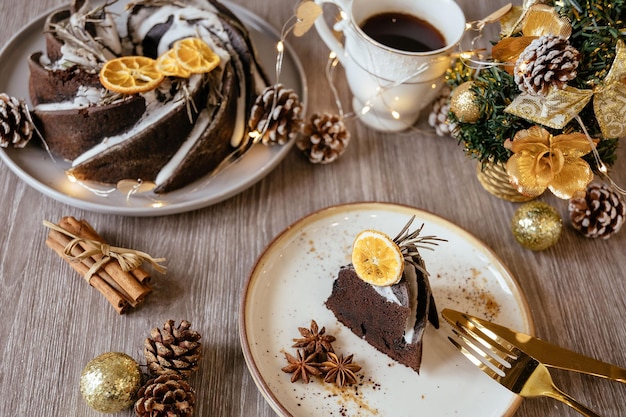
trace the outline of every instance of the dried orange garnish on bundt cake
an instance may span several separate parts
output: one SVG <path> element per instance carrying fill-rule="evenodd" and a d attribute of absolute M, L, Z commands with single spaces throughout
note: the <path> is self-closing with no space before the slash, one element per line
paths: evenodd
<path fill-rule="evenodd" d="M 100 80 L 103 86 L 109 90 L 120 93 L 127 94 L 133 94 L 150 91 L 156 88 L 164 80 L 164 75 L 157 69 L 155 60 L 151 58 L 139 56 L 124 56 L 107 61 L 102 68 L 100 72 Z"/>
<path fill-rule="evenodd" d="M 165 53 L 158 57 L 156 61 L 156 67 L 163 75 L 168 76 L 187 78 L 191 75 L 191 72 L 183 68 L 177 58 L 174 50 L 170 49 Z"/>
<path fill-rule="evenodd" d="M 175 42 L 173 47 L 174 53 L 182 68 L 192 73 L 204 73 L 209 72 L 216 68 L 220 62 L 220 58 L 201 38 L 187 38 Z"/>
<path fill-rule="evenodd" d="M 254 100 L 269 82 L 256 54 L 252 40 L 245 26 L 227 7 L 216 0 L 157 1 L 147 0 L 132 1 L 120 14 L 109 9 L 110 2 L 102 6 L 83 0 L 75 0 L 73 6 L 51 14 L 44 29 L 47 40 L 45 52 L 33 54 L 29 62 L 31 73 L 29 90 L 33 104 L 33 118 L 53 153 L 72 163 L 65 173 L 76 181 L 114 185 L 124 180 L 155 182 L 154 193 L 165 193 L 179 189 L 209 174 L 242 143 L 247 142 L 249 130 L 247 123 Z"/>

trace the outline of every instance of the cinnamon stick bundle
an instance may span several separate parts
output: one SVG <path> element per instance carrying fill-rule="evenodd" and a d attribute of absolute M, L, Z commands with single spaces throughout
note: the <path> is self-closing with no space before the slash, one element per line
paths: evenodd
<path fill-rule="evenodd" d="M 109 246 L 87 221 L 68 216 L 62 218 L 60 222 L 55 225 L 47 222 L 43 223 L 51 229 L 45 243 L 60 256 L 92 286 L 98 290 L 116 310 L 120 314 L 125 314 L 129 308 L 138 306 L 152 290 L 148 284 L 151 278 L 150 274 L 139 266 L 126 271 L 118 257 L 106 253 Z M 160 270 L 164 272 L 164 268 L 157 264 L 161 259 L 153 259 L 142 252 L 123 249 L 139 260 L 133 258 L 136 262 L 141 263 L 144 256 Z M 103 248 L 102 250 L 94 250 L 100 243 Z M 119 250 L 123 248 L 113 248 Z"/>

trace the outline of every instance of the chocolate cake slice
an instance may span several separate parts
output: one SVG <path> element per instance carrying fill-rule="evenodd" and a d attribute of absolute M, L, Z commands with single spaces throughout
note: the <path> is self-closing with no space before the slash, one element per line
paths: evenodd
<path fill-rule="evenodd" d="M 209 105 L 200 114 L 192 131 L 183 144 L 165 166 L 161 168 L 155 180 L 156 184 L 155 193 L 168 192 L 182 187 L 196 180 L 198 176 L 207 174 L 223 160 L 234 149 L 229 141 L 221 140 L 223 138 L 232 138 L 237 130 L 241 133 L 245 128 L 244 118 L 233 120 L 227 116 L 237 114 L 238 101 L 236 95 L 232 94 L 232 90 L 237 88 L 232 66 L 228 65 L 225 72 L 221 92 L 222 99 L 215 106 Z"/>
<path fill-rule="evenodd" d="M 110 137 L 74 159 L 72 166 L 67 173 L 80 181 L 91 181 L 112 184 L 124 179 L 141 179 L 145 181 L 154 181 L 161 167 L 173 156 L 184 141 L 185 137 L 192 129 L 197 115 L 193 113 L 193 120 L 189 119 L 184 91 L 180 90 L 166 103 L 160 103 L 157 98 L 147 100 L 148 104 L 147 109 L 142 118 L 133 128 L 119 135 Z M 202 77 L 195 74 L 189 82 L 188 91 L 192 100 L 199 102 L 205 98 Z M 159 95 L 157 90 L 148 94 Z M 160 88 L 167 86 L 165 81 Z"/>
<path fill-rule="evenodd" d="M 405 263 L 403 275 L 398 283 L 388 286 L 376 286 L 362 280 L 357 274 L 352 264 L 341 267 L 333 284 L 332 291 L 325 304 L 327 308 L 333 312 L 338 321 L 378 350 L 398 362 L 403 364 L 419 373 L 422 357 L 422 340 L 428 321 L 437 329 L 439 326 L 438 313 L 429 283 L 424 263 L 414 244 L 408 244 L 409 249 L 405 251 Z"/>
<path fill-rule="evenodd" d="M 29 94 L 33 104 L 32 115 L 35 123 L 51 151 L 67 160 L 72 160 L 107 138 L 127 131 L 139 120 L 146 110 L 145 98 L 140 95 L 125 96 L 106 92 L 99 81 L 98 65 L 114 55 L 113 49 L 119 53 L 119 40 L 116 32 L 105 36 L 99 28 L 110 27 L 111 21 L 102 11 L 94 13 L 84 1 L 75 1 L 70 7 L 53 12 L 46 20 L 44 30 L 46 50 L 33 53 L 29 58 Z M 92 52 L 81 55 L 80 50 Z"/>

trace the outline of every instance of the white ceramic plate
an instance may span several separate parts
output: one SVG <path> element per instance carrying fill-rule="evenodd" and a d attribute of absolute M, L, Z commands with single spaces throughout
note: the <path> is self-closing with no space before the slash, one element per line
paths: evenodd
<path fill-rule="evenodd" d="M 240 305 L 240 336 L 245 359 L 257 386 L 272 408 L 281 416 L 305 417 L 330 416 L 436 416 L 499 417 L 512 415 L 520 403 L 520 399 L 489 378 L 458 352 L 446 338 L 452 333 L 443 319 L 439 331 L 429 325 L 425 334 L 423 360 L 420 374 L 395 362 L 376 350 L 338 322 L 324 304 L 331 291 L 333 281 L 340 267 L 349 263 L 352 240 L 362 229 L 378 229 L 394 237 L 413 214 L 417 216 L 413 226 L 425 224 L 422 235 L 434 235 L 448 240 L 433 251 L 425 250 L 421 252 L 431 276 L 430 281 L 439 311 L 449 308 L 465 311 L 529 333 L 535 331 L 526 301 L 518 285 L 507 269 L 491 250 L 463 229 L 437 216 L 412 207 L 381 203 L 356 203 L 323 209 L 299 220 L 279 235 L 259 257 L 249 277 Z M 295 354 L 292 338 L 300 337 L 297 327 L 308 327 L 312 318 L 338 339 L 333 345 L 337 353 L 354 354 L 354 361 L 361 365 L 362 384 L 341 390 L 316 378 L 308 384 L 290 382 L 290 375 L 280 371 L 286 364 L 284 352 Z"/>
<path fill-rule="evenodd" d="M 54 162 L 41 147 L 32 143 L 25 149 L 0 149 L 0 157 L 15 174 L 38 191 L 66 204 L 91 211 L 137 216 L 157 216 L 195 210 L 227 199 L 251 186 L 270 172 L 282 161 L 293 145 L 293 141 L 284 146 L 268 147 L 257 145 L 237 163 L 213 178 L 201 180 L 179 190 L 162 195 L 146 194 L 136 194 L 129 198 L 117 191 L 102 196 L 78 184 L 70 182 L 64 173 L 70 164 L 60 161 Z M 0 92 L 28 100 L 28 71 L 27 59 L 33 52 L 45 50 L 44 38 L 42 33 L 47 13 L 28 25 L 8 42 L 0 53 Z M 276 60 L 276 44 L 280 35 L 257 15 L 236 4 L 224 2 L 244 23 L 249 31 L 268 76 L 273 77 Z M 279 81 L 296 92 L 305 104 L 307 92 L 305 75 L 296 55 L 288 47 Z M 123 8 L 128 1 L 124 0 L 115 4 L 115 8 Z M 35 136 L 33 142 L 39 141 Z"/>

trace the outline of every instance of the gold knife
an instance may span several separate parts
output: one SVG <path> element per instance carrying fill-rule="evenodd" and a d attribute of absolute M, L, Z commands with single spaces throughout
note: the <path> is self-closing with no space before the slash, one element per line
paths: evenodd
<path fill-rule="evenodd" d="M 481 330 L 487 330 L 541 362 L 547 366 L 591 375 L 616 381 L 626 383 L 626 369 L 594 359 L 537 338 L 473 316 L 450 309 L 443 309 L 442 315 L 447 322 L 453 325 L 457 322 L 462 325 L 469 322 Z"/>

